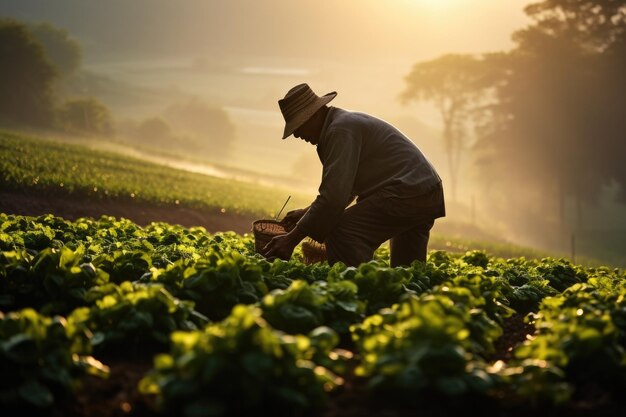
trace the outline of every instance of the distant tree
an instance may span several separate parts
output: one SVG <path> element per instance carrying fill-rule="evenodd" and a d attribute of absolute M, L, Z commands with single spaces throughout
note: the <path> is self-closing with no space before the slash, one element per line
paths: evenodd
<path fill-rule="evenodd" d="M 109 109 L 102 103 L 94 98 L 74 98 L 66 101 L 58 111 L 58 116 L 59 122 L 64 130 L 73 133 L 111 135 L 113 132 L 113 120 Z"/>
<path fill-rule="evenodd" d="M 193 98 L 184 102 L 174 104 L 165 109 L 163 116 L 166 121 L 178 132 L 189 137 L 193 137 L 201 152 L 206 152 L 209 158 L 219 158 L 227 156 L 231 150 L 233 141 L 235 137 L 235 129 L 226 112 L 221 108 L 212 106 L 196 98 Z"/>
<path fill-rule="evenodd" d="M 25 24 L 9 19 L 0 19 L 0 120 L 8 123 L 22 125 L 50 126 L 53 120 L 53 104 L 51 87 L 56 75 L 55 68 L 47 58 L 43 47 L 33 36 Z"/>
<path fill-rule="evenodd" d="M 131 136 L 135 138 L 137 142 L 145 146 L 164 149 L 171 148 L 175 144 L 177 145 L 178 140 L 175 136 L 169 124 L 162 117 L 150 117 L 142 121 L 135 127 L 131 133 Z"/>
<path fill-rule="evenodd" d="M 580 201 L 593 201 L 599 185 L 616 180 L 621 186 L 621 200 L 626 202 L 626 166 L 623 162 L 623 158 L 616 156 L 626 154 L 626 144 L 624 138 L 626 115 L 625 77 L 626 71 L 626 0 L 552 0 L 534 3 L 527 6 L 525 12 L 537 23 L 526 30 L 519 31 L 515 36 L 519 43 L 526 42 L 530 32 L 535 31 L 554 39 L 567 40 L 578 47 L 579 55 L 588 57 L 590 65 L 570 69 L 578 72 L 586 71 L 587 75 L 583 83 L 574 84 L 573 88 L 577 91 L 582 90 L 585 95 L 580 101 L 570 103 L 570 107 L 580 110 L 580 115 L 574 114 L 573 120 L 586 137 L 581 143 L 589 169 L 581 176 L 580 169 L 577 175 L 579 179 L 574 178 L 575 185 L 570 187 L 569 193 L 575 193 L 580 212 Z"/>
<path fill-rule="evenodd" d="M 626 92 L 626 48 L 626 30 L 620 35 L 605 52 L 602 57 L 599 69 L 602 94 L 595 103 L 602 109 L 601 114 L 602 118 L 600 123 L 605 140 L 604 153 L 604 163 L 603 167 L 608 175 L 620 184 L 621 188 L 618 198 L 622 202 L 626 203 L 626 164 L 623 157 L 626 153 L 626 138 L 624 132 L 626 132 L 626 98 L 624 92 Z M 600 103 L 604 104 L 600 107 Z"/>
<path fill-rule="evenodd" d="M 537 31 L 552 37 L 557 37 L 567 39 L 589 51 L 601 52 L 608 48 L 624 31 L 624 26 L 626 22 L 626 2 L 622 0 L 545 0 L 527 5 L 524 10 L 526 14 L 534 20 L 534 25 L 517 32 L 515 36 L 519 38 L 529 31 Z"/>
<path fill-rule="evenodd" d="M 433 60 L 416 64 L 410 73 L 405 79 L 407 85 L 400 98 L 404 104 L 413 100 L 431 101 L 437 108 L 441 116 L 443 127 L 444 148 L 447 154 L 452 194 L 452 198 L 456 200 L 457 184 L 461 160 L 464 150 L 468 150 L 471 137 L 470 129 L 473 120 L 480 108 L 486 106 L 489 95 L 489 89 L 493 87 L 496 81 L 493 77 L 494 73 L 485 64 L 485 58 L 468 55 L 448 54 Z"/>
<path fill-rule="evenodd" d="M 560 223 L 564 226 L 566 197 L 574 197 L 578 227 L 582 227 L 582 202 L 595 202 L 603 186 L 616 179 L 624 185 L 624 163 L 614 156 L 625 154 L 623 121 L 626 117 L 626 101 L 622 89 L 625 70 L 623 49 L 617 47 L 619 39 L 623 39 L 626 20 L 626 2 L 602 0 L 552 0 L 528 5 L 525 11 L 536 23 L 515 33 L 513 37 L 518 46 L 509 53 L 507 79 L 497 89 L 498 104 L 494 107 L 490 126 L 484 130 L 480 142 L 482 148 L 491 151 L 489 162 L 482 165 L 485 177 L 499 179 L 505 193 L 511 198 L 534 191 L 536 195 L 527 199 L 527 204 L 552 198 L 557 198 Z"/>
<path fill-rule="evenodd" d="M 68 31 L 54 26 L 49 23 L 40 23 L 30 27 L 34 36 L 43 46 L 48 59 L 56 66 L 61 76 L 64 77 L 72 74 L 80 68 L 81 62 L 81 48 L 79 43 L 69 35 Z"/>

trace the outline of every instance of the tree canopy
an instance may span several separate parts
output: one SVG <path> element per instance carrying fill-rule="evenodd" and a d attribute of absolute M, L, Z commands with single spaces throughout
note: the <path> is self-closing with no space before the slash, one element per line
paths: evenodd
<path fill-rule="evenodd" d="M 67 76 L 72 74 L 80 68 L 82 54 L 80 44 L 75 40 L 71 38 L 67 30 L 56 27 L 49 23 L 46 22 L 37 24 L 31 26 L 30 29 L 35 38 L 41 43 L 49 60 L 58 70 L 60 76 Z"/>
<path fill-rule="evenodd" d="M 54 65 L 48 60 L 43 47 L 35 38 L 25 24 L 11 19 L 0 19 L 0 55 L 2 62 L 0 69 L 0 121 L 16 125 L 26 125 L 47 126 L 51 125 L 53 118 L 52 84 L 57 74 Z"/>
<path fill-rule="evenodd" d="M 626 55 L 619 45 L 623 38 L 626 21 L 626 1 L 551 0 L 529 5 L 525 11 L 536 23 L 515 33 L 513 38 L 518 45 L 510 54 L 510 66 L 506 82 L 498 88 L 498 103 L 493 110 L 501 117 L 493 117 L 490 132 L 499 132 L 483 138 L 481 146 L 497 149 L 492 155 L 500 161 L 494 161 L 484 175 L 494 177 L 491 167 L 499 164 L 498 177 L 509 186 L 512 178 L 518 188 L 539 190 L 544 195 L 558 195 L 562 211 L 566 195 L 577 200 L 578 211 L 582 201 L 595 202 L 603 186 L 616 180 L 626 190 L 623 171 L 626 165 L 613 163 L 615 152 L 625 154 L 623 121 L 626 117 L 626 100 L 623 91 Z M 529 171 L 536 175 L 526 175 Z"/>
<path fill-rule="evenodd" d="M 464 131 L 458 126 L 473 126 L 477 138 L 473 150 L 484 183 L 494 198 L 497 190 L 509 203 L 508 207 L 518 207 L 534 216 L 552 217 L 546 207 L 553 207 L 552 214 L 562 225 L 567 199 L 574 200 L 578 227 L 582 225 L 582 204 L 595 202 L 605 186 L 617 183 L 621 188 L 621 198 L 626 202 L 626 165 L 622 162 L 626 151 L 626 80 L 626 0 L 548 0 L 529 4 L 524 10 L 534 23 L 512 35 L 516 45 L 510 52 L 484 55 L 479 59 L 469 55 L 447 55 L 431 61 L 417 64 L 406 79 L 405 99 L 432 100 L 443 116 L 446 145 L 448 152 L 460 145 L 454 143 L 469 135 L 469 131 Z"/>
<path fill-rule="evenodd" d="M 444 146 L 447 155 L 453 200 L 456 198 L 456 188 L 459 171 L 461 156 L 463 152 L 468 146 L 471 135 L 469 130 L 473 112 L 488 101 L 489 89 L 494 83 L 493 75 L 483 63 L 483 58 L 467 55 L 449 54 L 433 60 L 416 64 L 410 73 L 405 79 L 407 86 L 401 96 L 401 100 L 405 103 L 415 100 L 424 100 L 431 101 L 440 113 L 442 119 Z"/>

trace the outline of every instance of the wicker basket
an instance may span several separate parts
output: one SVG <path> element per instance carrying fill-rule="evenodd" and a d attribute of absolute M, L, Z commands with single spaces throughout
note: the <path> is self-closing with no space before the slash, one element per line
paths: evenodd
<path fill-rule="evenodd" d="M 252 228 L 255 241 L 255 251 L 260 254 L 264 255 L 262 250 L 267 243 L 273 238 L 280 235 L 286 234 L 288 231 L 280 221 L 275 220 L 261 219 L 253 222 Z"/>
<path fill-rule="evenodd" d="M 271 239 L 277 236 L 285 234 L 289 232 L 291 228 L 286 227 L 282 222 L 275 220 L 267 219 L 255 220 L 252 228 L 255 241 L 255 251 L 264 256 L 263 249 Z M 327 260 L 325 245 L 317 242 L 308 237 L 301 244 L 304 263 L 310 264 Z"/>
<path fill-rule="evenodd" d="M 302 243 L 302 251 L 305 264 L 309 264 L 326 261 L 327 259 L 326 249 L 325 245 L 307 237 Z"/>

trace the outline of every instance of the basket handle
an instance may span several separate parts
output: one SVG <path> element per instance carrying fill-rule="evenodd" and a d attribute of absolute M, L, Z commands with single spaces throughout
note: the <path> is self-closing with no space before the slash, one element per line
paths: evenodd
<path fill-rule="evenodd" d="M 280 210 L 276 216 L 275 220 L 278 221 L 278 219 L 283 210 L 287 204 L 291 197 L 291 195 L 289 195 L 283 206 Z"/>

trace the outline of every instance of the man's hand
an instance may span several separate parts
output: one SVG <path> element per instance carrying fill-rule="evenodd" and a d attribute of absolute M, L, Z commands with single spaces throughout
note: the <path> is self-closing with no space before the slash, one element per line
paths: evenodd
<path fill-rule="evenodd" d="M 279 258 L 283 260 L 288 260 L 290 259 L 294 249 L 306 235 L 296 227 L 290 232 L 286 234 L 274 237 L 262 250 L 263 255 L 270 260 L 272 259 Z"/>
<path fill-rule="evenodd" d="M 292 210 L 287 213 L 281 222 L 287 230 L 291 230 L 304 215 L 309 210 L 309 206 L 305 208 Z"/>

